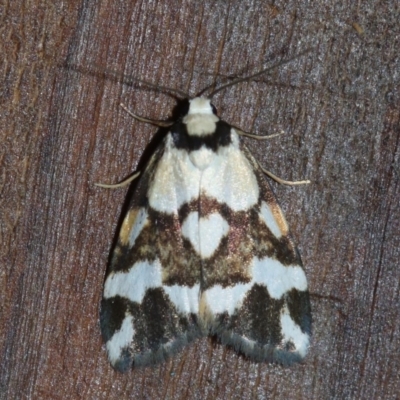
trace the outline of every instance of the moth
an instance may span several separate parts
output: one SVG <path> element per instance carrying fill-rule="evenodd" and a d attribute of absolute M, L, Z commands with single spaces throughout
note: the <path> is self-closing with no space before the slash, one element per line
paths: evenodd
<path fill-rule="evenodd" d="M 263 170 L 240 138 L 246 133 L 219 119 L 210 99 L 218 91 L 244 80 L 241 78 L 218 89 L 208 97 L 198 96 L 191 99 L 181 118 L 169 125 L 169 130 L 138 179 L 135 191 L 124 219 L 106 276 L 100 316 L 102 333 L 110 362 L 115 369 L 124 371 L 133 366 L 151 365 L 163 360 L 195 339 L 210 335 L 256 362 L 277 362 L 285 365 L 301 361 L 308 351 L 311 333 L 311 311 L 306 277 L 299 254 L 289 234 L 289 230 L 283 214 L 264 175 L 267 171 Z M 150 122 L 133 114 L 138 119 Z"/>

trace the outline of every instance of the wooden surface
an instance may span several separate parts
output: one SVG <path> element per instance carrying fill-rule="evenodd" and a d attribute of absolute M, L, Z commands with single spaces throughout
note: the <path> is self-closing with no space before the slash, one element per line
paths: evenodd
<path fill-rule="evenodd" d="M 290 1 L 266 2 L 245 0 L 188 2 L 180 1 L 14 1 L 1 4 L 1 46 L 0 185 L 1 268 L 0 273 L 0 399 L 395 399 L 400 397 L 400 304 L 399 300 L 400 216 L 399 142 L 400 138 L 400 17 L 398 1 Z M 285 179 L 312 179 L 312 185 L 290 188 L 271 183 L 282 206 L 303 259 L 312 295 L 313 317 L 313 343 L 305 364 L 289 367 L 252 363 L 208 338 L 196 342 L 164 364 L 119 375 L 110 368 L 100 336 L 98 313 L 104 275 L 128 189 L 110 191 L 93 187 L 95 182 L 116 182 L 133 172 L 157 128 L 134 121 L 117 105 L 122 101 L 139 114 L 161 119 L 170 116 L 176 102 L 169 96 L 134 85 L 122 84 L 103 71 L 113 71 L 193 93 L 224 78 L 250 73 L 309 48 L 313 51 L 253 82 L 236 86 L 217 95 L 214 102 L 224 120 L 258 134 L 286 131 L 285 136 L 262 143 L 246 141 L 262 164 Z"/>

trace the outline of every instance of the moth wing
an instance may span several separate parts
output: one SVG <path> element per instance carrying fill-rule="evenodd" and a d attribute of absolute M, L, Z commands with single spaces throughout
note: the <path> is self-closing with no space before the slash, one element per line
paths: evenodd
<path fill-rule="evenodd" d="M 219 336 L 223 344 L 231 345 L 236 349 L 256 361 L 274 361 L 286 364 L 301 360 L 308 350 L 311 328 L 310 304 L 306 278 L 300 257 L 290 237 L 287 224 L 280 208 L 258 164 L 246 147 L 242 143 L 239 148 L 232 147 L 222 167 L 213 174 L 219 174 L 219 180 L 226 183 L 230 193 L 217 197 L 219 205 L 213 207 L 218 210 L 218 214 L 230 227 L 218 237 L 218 243 L 211 257 L 203 261 L 203 278 L 200 304 L 201 318 L 212 332 Z M 201 196 L 201 209 L 213 209 L 208 196 Z M 206 243 L 210 231 L 216 237 L 219 227 L 215 225 L 213 229 L 204 232 L 200 241 Z M 241 205 L 235 209 L 235 203 Z"/>
<path fill-rule="evenodd" d="M 187 191 L 181 175 L 186 162 L 170 145 L 170 134 L 164 143 L 154 154 L 139 181 L 121 228 L 106 278 L 101 309 L 101 329 L 106 345 L 109 359 L 114 368 L 123 371 L 134 365 L 149 365 L 163 360 L 171 353 L 202 334 L 196 324 L 198 308 L 200 267 L 188 269 L 188 262 L 198 263 L 181 233 L 181 224 L 186 212 L 181 206 L 193 193 Z M 197 179 L 189 174 L 188 178 Z"/>

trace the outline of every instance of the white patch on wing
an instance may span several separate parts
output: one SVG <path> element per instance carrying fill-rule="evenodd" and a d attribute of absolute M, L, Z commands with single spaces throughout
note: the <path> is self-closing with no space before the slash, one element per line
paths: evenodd
<path fill-rule="evenodd" d="M 239 137 L 232 128 L 231 135 L 232 143 L 228 146 L 220 147 L 217 153 L 209 152 L 194 154 L 192 163 L 190 154 L 185 150 L 175 148 L 171 134 L 167 136 L 164 152 L 157 165 L 154 177 L 149 184 L 148 196 L 150 206 L 156 210 L 170 214 L 176 214 L 181 206 L 199 197 L 201 191 L 206 195 L 228 205 L 234 212 L 247 210 L 258 202 L 259 194 L 258 184 L 252 166 L 239 147 Z"/>
<path fill-rule="evenodd" d="M 131 231 L 129 237 L 129 244 L 132 248 L 135 242 L 135 241 L 146 224 L 148 220 L 148 214 L 145 208 L 140 208 L 138 212 Z"/>
<path fill-rule="evenodd" d="M 205 147 L 202 147 L 198 150 L 192 151 L 189 153 L 189 157 L 191 161 L 198 169 L 203 170 L 207 168 L 211 163 L 216 155 L 214 151 L 210 149 Z"/>
<path fill-rule="evenodd" d="M 259 194 L 259 187 L 252 167 L 250 163 L 239 147 L 239 137 L 232 128 L 231 133 L 232 143 L 228 146 L 220 147 L 213 161 L 208 168 L 204 170 L 201 182 L 201 190 L 210 197 L 215 198 L 218 202 L 227 204 L 234 212 L 247 210 L 258 202 Z"/>
<path fill-rule="evenodd" d="M 310 338 L 308 334 L 304 333 L 296 323 L 292 319 L 286 306 L 281 315 L 280 319 L 281 327 L 281 332 L 285 342 L 289 341 L 293 343 L 297 351 L 301 357 L 305 357 L 308 350 Z"/>
<path fill-rule="evenodd" d="M 106 346 L 109 358 L 111 363 L 115 364 L 119 359 L 123 350 L 130 345 L 133 340 L 135 332 L 133 325 L 133 319 L 131 315 L 126 314 L 120 329 L 114 333 L 114 335 L 106 342 Z"/>
<path fill-rule="evenodd" d="M 266 286 L 271 297 L 275 299 L 280 299 L 284 294 L 292 289 L 296 289 L 300 291 L 305 291 L 307 288 L 307 280 L 303 269 L 299 266 L 285 266 L 277 260 L 266 257 L 260 260 L 256 258 L 253 259 L 253 265 L 252 274 L 254 283 L 262 284 Z"/>
<path fill-rule="evenodd" d="M 182 235 L 188 239 L 198 254 L 203 258 L 208 258 L 212 256 L 219 245 L 222 238 L 229 232 L 229 225 L 225 219 L 218 213 L 213 213 L 199 219 L 199 215 L 198 212 L 191 212 L 182 225 Z"/>
<path fill-rule="evenodd" d="M 236 284 L 233 286 L 226 287 L 224 288 L 220 285 L 215 285 L 209 289 L 208 289 L 202 294 L 208 307 L 213 314 L 221 314 L 227 311 L 229 315 L 232 315 L 237 307 L 240 307 L 246 294 L 253 284 L 253 281 L 245 284 Z"/>
<path fill-rule="evenodd" d="M 107 278 L 104 287 L 104 298 L 111 298 L 117 295 L 128 299 L 133 302 L 141 303 L 147 289 L 161 287 L 162 285 L 162 272 L 159 260 L 155 260 L 154 262 L 142 261 L 135 264 L 126 272 L 112 272 Z"/>
<path fill-rule="evenodd" d="M 150 182 L 148 193 L 149 203 L 152 208 L 158 211 L 170 214 L 174 214 L 184 203 L 188 203 L 192 200 L 198 198 L 200 189 L 201 170 L 195 167 L 189 158 L 188 152 L 184 150 L 179 150 L 174 146 L 171 134 L 166 137 L 166 143 L 164 153 L 158 163 L 156 169 L 154 177 Z"/>
<path fill-rule="evenodd" d="M 271 209 L 267 203 L 263 201 L 261 207 L 261 212 L 260 214 L 261 218 L 275 237 L 279 239 L 282 235 L 282 233 L 273 213 Z"/>
<path fill-rule="evenodd" d="M 175 285 L 171 286 L 166 286 L 162 284 L 162 268 L 158 259 L 152 263 L 145 261 L 138 262 L 127 272 L 112 272 L 108 277 L 104 286 L 104 298 L 111 298 L 117 295 L 128 299 L 133 302 L 141 303 L 145 294 L 148 289 L 162 287 L 167 294 L 172 302 L 179 312 L 186 313 L 198 313 L 199 291 L 199 284 L 192 287 Z"/>
<path fill-rule="evenodd" d="M 175 285 L 171 286 L 163 286 L 164 291 L 167 293 L 171 301 L 175 306 L 179 312 L 184 313 L 193 313 L 197 314 L 199 309 L 199 296 L 200 286 L 201 285 L 197 284 L 192 287 Z"/>
<path fill-rule="evenodd" d="M 227 311 L 230 316 L 234 313 L 236 309 L 241 307 L 244 297 L 254 284 L 260 284 L 266 286 L 270 297 L 275 299 L 279 299 L 287 292 L 294 288 L 300 291 L 305 291 L 307 288 L 307 283 L 304 271 L 300 266 L 285 266 L 276 260 L 267 257 L 263 259 L 253 258 L 252 265 L 252 280 L 248 283 L 224 287 L 220 285 L 216 285 L 206 290 L 203 294 L 208 307 L 213 314 L 220 314 Z"/>

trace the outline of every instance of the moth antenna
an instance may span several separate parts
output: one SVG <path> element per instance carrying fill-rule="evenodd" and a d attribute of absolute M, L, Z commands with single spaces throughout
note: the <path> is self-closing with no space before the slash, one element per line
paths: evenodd
<path fill-rule="evenodd" d="M 172 126 L 175 122 L 167 121 L 163 121 L 150 119 L 139 116 L 135 114 L 131 111 L 122 103 L 120 103 L 120 106 L 131 116 L 135 119 L 141 122 L 147 123 L 160 127 L 168 127 Z"/>
<path fill-rule="evenodd" d="M 95 183 L 95 186 L 108 189 L 114 189 L 124 187 L 128 185 L 139 176 L 141 172 L 139 172 L 141 171 L 137 172 L 130 177 L 126 179 L 119 183 L 115 184 L 109 184 Z"/>
<path fill-rule="evenodd" d="M 134 77 L 129 77 L 129 81 L 128 78 L 122 82 L 127 84 L 131 83 L 131 84 L 136 82 L 140 84 L 144 85 L 152 89 L 169 94 L 169 95 L 174 94 L 178 95 L 177 99 L 182 100 L 188 98 L 189 96 L 188 94 L 178 89 L 175 89 L 160 85 L 154 84 L 144 80 Z"/>
<path fill-rule="evenodd" d="M 257 77 L 270 71 L 281 66 L 290 62 L 308 53 L 312 50 L 314 49 L 310 48 L 309 48 L 304 51 L 298 54 L 291 58 L 282 61 L 270 67 L 264 69 L 252 75 L 236 79 L 224 85 L 223 85 L 212 92 L 208 97 L 210 99 L 217 93 L 228 88 L 229 87 L 236 85 L 243 82 L 250 81 Z"/>
<path fill-rule="evenodd" d="M 135 83 L 146 86 L 151 89 L 157 90 L 157 91 L 165 93 L 179 100 L 185 99 L 189 97 L 188 94 L 178 89 L 175 89 L 160 85 L 149 82 L 133 76 L 126 76 L 122 73 L 106 68 L 101 67 L 97 65 L 92 65 L 90 68 L 82 66 L 75 65 L 67 62 L 62 65 L 61 66 L 78 72 L 93 76 L 102 76 L 114 81 L 120 83 L 128 85 L 132 85 Z"/>

